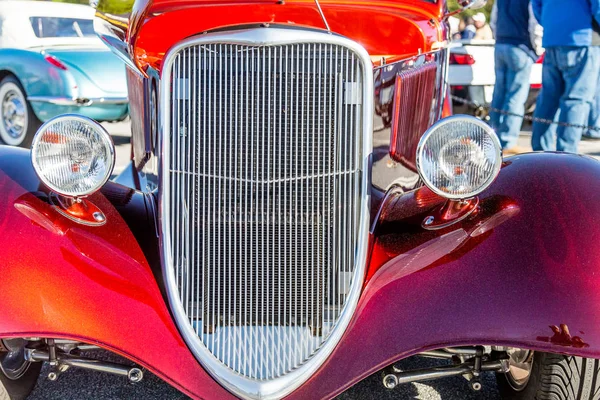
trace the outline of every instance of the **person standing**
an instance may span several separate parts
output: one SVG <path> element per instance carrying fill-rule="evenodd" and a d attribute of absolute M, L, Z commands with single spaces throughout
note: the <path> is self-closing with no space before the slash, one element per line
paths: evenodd
<path fill-rule="evenodd" d="M 450 36 L 453 40 L 457 37 L 460 37 L 460 33 L 459 28 L 461 20 L 458 18 L 454 16 L 450 16 L 448 19 L 448 23 L 450 28 Z"/>
<path fill-rule="evenodd" d="M 497 133 L 505 154 L 514 154 L 526 151 L 517 146 L 517 141 L 522 124 L 525 105 L 529 91 L 531 70 L 532 66 L 542 52 L 541 43 L 542 30 L 533 14 L 530 0 L 497 0 L 492 8 L 491 25 L 496 37 L 495 54 L 495 71 L 496 79 L 492 101 L 492 108 L 503 110 L 515 115 L 503 115 L 497 112 L 492 112 L 490 116 L 490 123 Z"/>
<path fill-rule="evenodd" d="M 587 132 L 583 132 L 582 137 L 588 139 L 596 140 L 600 140 L 600 79 L 597 83 L 595 98 L 590 110 L 588 122 L 588 128 Z"/>
<path fill-rule="evenodd" d="M 600 140 L 600 74 L 599 79 L 597 83 L 596 91 L 594 101 L 591 107 L 589 115 L 588 124 L 588 128 L 587 132 L 583 132 L 582 138 L 594 140 Z M 600 33 L 600 28 L 597 24 L 593 24 L 593 28 L 596 33 Z"/>
<path fill-rule="evenodd" d="M 492 30 L 487 23 L 487 19 L 484 13 L 479 12 L 472 17 L 475 29 L 475 33 L 473 39 L 476 40 L 493 40 L 494 38 Z"/>
<path fill-rule="evenodd" d="M 583 126 L 587 124 L 591 105 L 593 101 L 600 72 L 600 36 L 592 30 L 593 21 L 600 21 L 600 0 L 532 0 L 533 11 L 544 29 L 543 45 L 546 49 L 542 77 L 542 89 L 538 97 L 534 117 L 549 120 L 554 120 L 559 110 L 558 122 L 561 124 L 557 127 L 541 122 L 534 122 L 532 137 L 532 150 L 576 152 L 583 133 L 581 127 L 569 126 L 564 124 Z"/>
<path fill-rule="evenodd" d="M 474 24 L 474 20 L 470 17 L 466 17 L 463 21 L 464 25 L 464 27 L 461 32 L 461 39 L 464 40 L 472 40 L 475 36 L 477 29 Z"/>

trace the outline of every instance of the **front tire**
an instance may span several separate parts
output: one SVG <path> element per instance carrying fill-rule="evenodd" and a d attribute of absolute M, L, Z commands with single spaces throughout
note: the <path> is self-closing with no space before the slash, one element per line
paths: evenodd
<path fill-rule="evenodd" d="M 5 144 L 15 146 L 19 146 L 28 148 L 31 144 L 34 136 L 41 123 L 34 113 L 29 103 L 26 98 L 25 92 L 20 83 L 14 76 L 9 75 L 0 81 L 0 141 Z"/>
<path fill-rule="evenodd" d="M 42 362 L 30 362 L 25 360 L 24 355 L 26 341 L 21 339 L 8 339 L 0 341 L 0 400 L 23 400 L 27 398 L 35 386 L 42 367 Z"/>
<path fill-rule="evenodd" d="M 600 398 L 600 380 L 598 376 L 600 369 L 600 360 L 590 359 L 572 356 L 566 356 L 548 353 L 532 352 L 531 357 L 530 371 L 527 377 L 517 374 L 517 380 L 511 371 L 505 374 L 497 374 L 498 388 L 503 399 L 518 400 L 592 400 Z M 521 367 L 516 370 L 522 372 Z"/>

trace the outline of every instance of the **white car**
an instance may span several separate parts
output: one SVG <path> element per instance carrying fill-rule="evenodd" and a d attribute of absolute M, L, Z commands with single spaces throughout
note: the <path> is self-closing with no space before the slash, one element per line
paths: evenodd
<path fill-rule="evenodd" d="M 477 110 L 473 107 L 469 107 L 470 110 L 476 110 L 481 116 L 486 116 L 485 107 L 491 105 L 495 82 L 495 73 L 494 50 L 495 40 L 462 40 L 452 44 L 450 50 L 450 62 L 448 79 L 453 95 L 483 106 Z M 526 112 L 531 113 L 535 107 L 535 100 L 541 87 L 542 75 L 542 57 L 533 66 L 530 78 L 531 89 L 526 105 Z M 454 101 L 454 106 L 461 106 L 458 102 Z M 464 107 L 459 109 L 464 112 Z"/>

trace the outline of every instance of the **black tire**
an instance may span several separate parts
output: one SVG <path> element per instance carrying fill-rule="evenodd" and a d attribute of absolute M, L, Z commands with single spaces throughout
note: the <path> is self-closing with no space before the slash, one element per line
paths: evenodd
<path fill-rule="evenodd" d="M 600 360 L 536 352 L 533 356 L 533 363 L 529 380 L 526 384 L 519 388 L 515 388 L 506 374 L 497 374 L 498 387 L 501 397 L 508 400 L 593 400 L 600 399 L 600 380 L 598 376 L 600 369 Z"/>
<path fill-rule="evenodd" d="M 12 75 L 8 75 L 0 81 L 0 143 L 10 145 L 28 148 L 30 147 L 34 136 L 41 123 L 33 111 L 29 102 L 25 91 L 17 78 Z M 25 121 L 23 125 L 22 133 L 15 137 L 12 137 L 6 122 L 4 114 L 4 104 L 8 94 L 14 96 L 15 100 L 15 104 L 19 104 Z"/>
<path fill-rule="evenodd" d="M 17 379 L 9 379 L 1 369 L 0 371 L 0 400 L 23 400 L 27 398 L 34 388 L 39 377 L 42 366 L 42 362 L 35 362 L 31 363 L 28 363 L 27 368 Z"/>

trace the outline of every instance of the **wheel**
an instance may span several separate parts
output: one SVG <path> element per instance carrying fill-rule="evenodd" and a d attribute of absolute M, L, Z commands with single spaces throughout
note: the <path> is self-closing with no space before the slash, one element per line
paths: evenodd
<path fill-rule="evenodd" d="M 17 79 L 13 76 L 6 76 L 0 83 L 0 105 L 1 109 L 0 134 L 0 141 L 5 144 L 14 146 L 29 147 L 35 134 L 41 123 L 33 112 L 29 103 L 27 102 L 25 92 Z"/>
<path fill-rule="evenodd" d="M 34 387 L 40 374 L 42 366 L 42 362 L 30 362 L 25 360 L 24 354 L 26 341 L 18 338 L 16 339 L 5 339 L 0 341 L 0 400 L 18 400 L 25 399 L 30 394 Z"/>
<path fill-rule="evenodd" d="M 589 359 L 572 356 L 567 356 L 516 349 L 509 349 L 509 370 L 506 374 L 500 373 L 496 375 L 500 394 L 503 399 L 518 400 L 592 400 L 600 398 L 600 379 L 597 379 L 600 366 L 600 360 Z"/>

